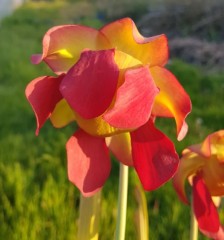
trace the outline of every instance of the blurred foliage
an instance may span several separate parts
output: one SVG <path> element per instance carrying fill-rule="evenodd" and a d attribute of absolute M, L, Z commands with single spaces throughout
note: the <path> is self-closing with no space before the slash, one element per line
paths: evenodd
<path fill-rule="evenodd" d="M 49 74 L 50 72 L 44 64 L 33 66 L 29 60 L 31 54 L 41 52 L 41 43 L 44 33 L 51 27 L 58 24 L 73 23 L 79 23 L 97 27 L 102 26 L 103 22 L 108 20 L 98 16 L 97 7 L 85 1 L 69 3 L 65 1 L 56 1 L 52 2 L 42 1 L 30 1 L 1 23 L 0 32 L 0 94 L 1 104 L 0 117 L 1 121 L 0 138 L 0 239 L 42 239 L 74 239 L 76 232 L 76 222 L 78 218 L 79 192 L 67 179 L 65 143 L 75 130 L 74 125 L 58 130 L 54 129 L 48 122 L 41 130 L 37 139 L 34 134 L 35 128 L 35 118 L 31 109 L 24 96 L 24 91 L 28 82 L 41 75 Z M 193 110 L 187 120 L 189 127 L 189 135 L 181 142 L 175 141 L 175 125 L 172 119 L 158 119 L 157 125 L 172 138 L 176 145 L 179 154 L 187 145 L 199 142 L 208 134 L 223 127 L 224 113 L 220 108 L 223 104 L 224 77 L 223 73 L 210 72 L 185 63 L 179 60 L 172 60 L 168 66 L 178 78 L 191 97 L 193 105 Z M 189 239 L 189 208 L 179 201 L 170 181 L 158 190 L 146 194 L 149 213 L 150 239 L 182 240 Z M 100 239 L 104 240 L 112 239 L 114 234 L 116 213 L 118 176 L 118 164 L 114 159 L 111 175 L 104 188 L 101 214 Z M 137 181 L 136 173 L 130 170 L 129 196 L 126 239 L 136 239 L 134 221 L 133 221 L 136 204 L 133 191 Z M 205 239 L 200 235 L 200 239 Z"/>

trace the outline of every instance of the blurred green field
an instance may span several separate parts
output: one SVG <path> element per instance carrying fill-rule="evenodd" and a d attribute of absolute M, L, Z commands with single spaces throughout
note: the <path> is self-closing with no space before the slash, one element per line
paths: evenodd
<path fill-rule="evenodd" d="M 55 3 L 28 3 L 13 14 L 2 21 L 0 27 L 0 121 L 1 125 L 0 132 L 0 239 L 9 240 L 40 240 L 54 239 L 61 240 L 75 239 L 77 228 L 79 197 L 79 192 L 67 179 L 65 144 L 74 131 L 74 124 L 63 129 L 56 130 L 48 123 L 42 128 L 38 137 L 35 136 L 35 118 L 31 109 L 25 98 L 24 91 L 28 82 L 40 75 L 47 75 L 49 71 L 44 64 L 33 66 L 30 62 L 31 54 L 41 52 L 41 43 L 44 33 L 54 25 L 74 22 L 96 27 L 100 27 L 104 23 L 97 19 L 93 9 L 86 9 L 85 5 L 70 5 L 62 0 Z M 168 66 L 178 78 L 192 99 L 193 110 L 187 121 L 189 125 L 189 132 L 186 138 L 181 142 L 175 141 L 175 123 L 169 119 L 158 119 L 158 126 L 172 138 L 176 145 L 177 150 L 180 154 L 182 149 L 190 144 L 196 143 L 204 139 L 207 134 L 223 128 L 224 118 L 223 104 L 224 82 L 224 73 L 217 73 L 195 67 L 174 58 Z M 149 211 L 150 240 L 189 240 L 189 225 L 190 213 L 188 207 L 179 202 L 170 182 L 155 192 L 146 193 Z M 118 172 L 118 163 L 113 160 L 113 167 L 110 178 L 104 187 L 101 213 L 100 240 L 108 240 L 113 239 L 116 215 Z M 134 200 L 133 190 L 136 183 L 136 177 L 134 172 L 130 170 L 129 198 L 126 239 L 137 239 L 133 220 L 136 204 Z M 80 8 L 85 8 L 86 15 L 80 15 Z M 205 239 L 200 235 L 199 239 Z M 224 211 L 222 217 L 224 221 Z"/>

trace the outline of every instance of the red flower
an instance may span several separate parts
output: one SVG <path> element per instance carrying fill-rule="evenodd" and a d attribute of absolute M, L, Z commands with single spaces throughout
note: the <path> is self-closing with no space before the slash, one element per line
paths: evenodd
<path fill-rule="evenodd" d="M 183 155 L 181 159 L 180 166 L 173 180 L 174 186 L 180 198 L 183 202 L 188 203 L 187 197 L 184 188 L 186 178 L 190 178 L 193 189 L 193 209 L 198 222 L 199 228 L 206 236 L 219 240 L 224 239 L 224 233 L 221 225 L 216 207 L 213 202 L 212 197 L 216 196 L 220 197 L 224 195 L 224 167 L 223 163 L 224 159 L 224 130 L 221 130 L 209 135 L 201 144 L 192 145 L 183 151 Z"/>
<path fill-rule="evenodd" d="M 187 125 L 185 119 L 191 109 L 190 99 L 175 77 L 163 67 L 167 60 L 168 53 L 167 40 L 164 35 L 146 38 L 140 35 L 132 19 L 126 18 L 110 23 L 99 30 L 78 25 L 67 25 L 55 27 L 49 30 L 43 38 L 43 54 L 32 56 L 32 62 L 36 64 L 43 60 L 59 77 L 42 76 L 32 81 L 26 88 L 26 95 L 35 113 L 37 120 L 37 133 L 49 117 L 54 127 L 62 127 L 75 120 L 80 127 L 69 140 L 67 144 L 68 174 L 70 181 L 74 183 L 85 196 L 90 196 L 101 188 L 109 175 L 111 168 L 108 147 L 119 160 L 129 166 L 134 166 L 145 189 L 150 190 L 156 189 L 171 178 L 174 174 L 178 166 L 179 160 L 172 142 L 154 126 L 153 119 L 157 117 L 172 117 L 176 120 L 178 140 L 182 140 L 187 131 Z"/>

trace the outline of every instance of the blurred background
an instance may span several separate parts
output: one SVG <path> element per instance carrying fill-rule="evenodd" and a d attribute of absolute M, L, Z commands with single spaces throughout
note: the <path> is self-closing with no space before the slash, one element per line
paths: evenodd
<path fill-rule="evenodd" d="M 44 1 L 0 0 L 0 125 L 0 239 L 42 240 L 47 239 L 75 239 L 77 228 L 79 197 L 79 192 L 67 179 L 65 143 L 73 133 L 76 126 L 72 125 L 62 129 L 55 129 L 48 123 L 42 128 L 38 137 L 35 136 L 35 118 L 24 94 L 25 87 L 33 78 L 52 73 L 44 64 L 33 66 L 30 62 L 30 55 L 42 52 L 42 37 L 49 28 L 56 25 L 76 23 L 98 28 L 106 23 L 122 17 L 131 17 L 136 23 L 142 35 L 151 36 L 164 33 L 168 36 L 170 52 L 170 60 L 167 66 L 177 77 L 192 99 L 193 109 L 187 120 L 189 127 L 189 133 L 182 142 L 176 142 L 175 123 L 170 119 L 158 119 L 157 124 L 174 142 L 179 154 L 188 145 L 200 142 L 210 133 L 224 128 L 224 70 L 224 0 L 137 0 L 96 0 Z M 189 239 L 190 209 L 181 203 L 169 182 L 158 190 L 146 194 L 149 213 L 150 240 L 170 240 Z M 111 175 L 103 190 L 100 232 L 100 239 L 105 240 L 113 239 L 116 216 L 118 172 L 118 163 L 113 159 L 113 166 Z M 130 171 L 127 225 L 126 239 L 138 239 L 136 227 L 133 220 L 137 206 L 134 194 L 134 190 L 138 181 L 134 171 Z M 223 204 L 220 209 L 221 220 L 224 222 Z M 201 234 L 198 239 L 206 239 Z"/>

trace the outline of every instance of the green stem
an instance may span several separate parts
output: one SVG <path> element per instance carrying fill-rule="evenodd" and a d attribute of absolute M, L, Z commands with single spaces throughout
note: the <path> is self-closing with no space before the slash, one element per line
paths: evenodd
<path fill-rule="evenodd" d="M 100 213 L 100 209 L 101 191 L 99 191 L 91 197 L 85 197 L 80 194 L 79 220 L 78 225 L 78 231 L 77 240 L 97 240 L 98 238 L 99 218 Z"/>
<path fill-rule="evenodd" d="M 121 163 L 120 164 L 119 185 L 118 206 L 117 220 L 116 225 L 115 240 L 124 240 L 125 238 L 126 221 L 127 203 L 128 184 L 128 166 L 126 166 Z"/>
<path fill-rule="evenodd" d="M 198 226 L 197 221 L 194 214 L 193 205 L 193 201 L 191 198 L 191 218 L 190 233 L 190 240 L 197 240 L 198 238 Z"/>

